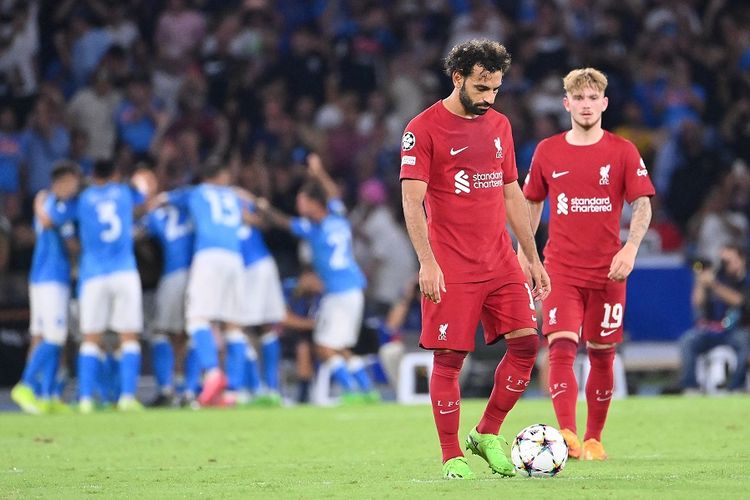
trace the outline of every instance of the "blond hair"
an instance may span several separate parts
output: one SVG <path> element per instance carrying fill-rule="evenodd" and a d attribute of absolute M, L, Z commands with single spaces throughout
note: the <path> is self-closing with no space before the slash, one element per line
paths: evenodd
<path fill-rule="evenodd" d="M 603 94 L 608 84 L 608 80 L 604 73 L 594 68 L 588 67 L 586 68 L 581 68 L 570 71 L 563 79 L 563 86 L 566 93 L 570 93 L 581 90 L 588 87 L 595 89 Z"/>

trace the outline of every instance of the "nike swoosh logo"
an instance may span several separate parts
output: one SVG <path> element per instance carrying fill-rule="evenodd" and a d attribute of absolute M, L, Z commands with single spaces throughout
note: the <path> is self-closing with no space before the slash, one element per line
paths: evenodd
<path fill-rule="evenodd" d="M 600 336 L 602 337 L 606 337 L 612 334 L 618 330 L 616 329 L 612 329 L 614 330 L 607 331 L 601 330 L 600 332 Z"/>
<path fill-rule="evenodd" d="M 450 154 L 452 156 L 454 156 L 460 153 L 468 148 L 470 146 L 468 146 L 455 150 L 452 148 L 451 147 Z"/>
<path fill-rule="evenodd" d="M 612 396 L 608 396 L 610 397 L 603 398 L 597 397 L 596 400 L 600 402 L 608 401 L 608 400 L 612 399 Z"/>
<path fill-rule="evenodd" d="M 553 399 L 555 398 L 562 393 L 566 392 L 566 389 L 559 391 L 552 394 L 551 395 L 551 399 Z"/>
<path fill-rule="evenodd" d="M 459 408 L 456 408 L 452 410 L 441 410 L 438 412 L 442 415 L 449 414 L 458 411 Z"/>
<path fill-rule="evenodd" d="M 565 175 L 569 173 L 569 171 L 565 171 L 559 172 L 553 171 L 552 174 L 551 173 L 553 179 L 555 179 Z"/>
<path fill-rule="evenodd" d="M 524 389 L 515 389 L 513 388 L 508 385 L 506 385 L 506 389 L 513 392 L 520 392 L 520 393 L 524 392 Z"/>

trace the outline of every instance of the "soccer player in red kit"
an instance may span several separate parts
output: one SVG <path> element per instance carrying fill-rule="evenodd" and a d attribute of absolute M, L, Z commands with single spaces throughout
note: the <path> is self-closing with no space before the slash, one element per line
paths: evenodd
<path fill-rule="evenodd" d="M 568 445 L 570 457 L 604 461 L 607 456 L 601 443 L 601 436 L 614 388 L 613 366 L 616 344 L 622 341 L 627 277 L 633 269 L 636 253 L 649 225 L 651 217 L 650 197 L 655 193 L 643 160 L 632 143 L 603 129 L 600 121 L 608 102 L 604 94 L 607 84 L 606 76 L 595 68 L 572 70 L 563 80 L 565 93 L 563 104 L 571 116 L 572 129 L 545 139 L 537 146 L 523 191 L 529 202 L 533 228 L 538 227 L 545 198 L 550 198 L 549 238 L 545 248 L 545 261 L 554 289 L 543 305 L 543 332 L 549 341 L 549 391 L 562 433 Z M 576 433 L 576 404 L 578 389 L 573 367 L 578 348 L 579 332 L 586 344 L 591 368 L 585 388 L 588 411 L 587 426 L 582 447 Z M 632 215 L 627 243 L 620 245 L 620 219 L 624 200 L 632 205 Z M 528 254 L 523 248 L 518 257 L 522 263 Z"/>
<path fill-rule="evenodd" d="M 500 425 L 528 385 L 538 348 L 534 299 L 543 300 L 550 292 L 549 278 L 538 257 L 529 259 L 526 270 L 521 269 L 506 228 L 506 216 L 527 256 L 536 254 L 528 208 L 519 185 L 510 122 L 492 107 L 511 58 L 503 45 L 496 42 L 476 39 L 454 47 L 446 59 L 445 68 L 454 86 L 451 96 L 437 102 L 415 117 L 407 126 L 403 136 L 401 161 L 402 199 L 407 229 L 420 263 L 419 284 L 422 295 L 422 328 L 420 346 L 434 351 L 434 365 L 430 382 L 430 395 L 443 458 L 443 475 L 447 478 L 472 478 L 473 474 L 463 454 L 458 437 L 460 405 L 459 373 L 467 353 L 473 351 L 476 326 L 482 320 L 486 343 L 491 344 L 505 337 L 507 350 L 495 373 L 493 390 L 483 417 L 467 438 L 466 448 L 485 459 L 493 472 L 506 476 L 514 476 L 515 470 L 501 447 Z M 532 278 L 533 290 L 526 281 L 525 272 Z"/>

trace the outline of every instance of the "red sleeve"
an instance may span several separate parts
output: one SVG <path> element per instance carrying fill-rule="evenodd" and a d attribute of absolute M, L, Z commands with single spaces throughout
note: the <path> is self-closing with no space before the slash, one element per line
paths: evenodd
<path fill-rule="evenodd" d="M 430 177 L 430 169 L 432 162 L 433 150 L 432 137 L 427 131 L 423 120 L 418 117 L 410 122 L 407 126 L 402 137 L 400 179 L 416 179 L 429 183 Z"/>
<path fill-rule="evenodd" d="M 543 156 L 540 152 L 540 147 L 542 143 L 535 149 L 532 159 L 529 171 L 523 189 L 523 193 L 528 200 L 535 201 L 545 201 L 548 191 L 548 185 L 543 175 L 542 160 Z"/>
<path fill-rule="evenodd" d="M 503 174 L 503 180 L 504 184 L 509 184 L 518 180 L 518 175 L 514 145 L 511 126 L 506 116 L 505 121 L 505 130 L 503 138 L 504 142 L 501 146 L 504 154 L 502 166 Z"/>
<path fill-rule="evenodd" d="M 653 196 L 655 193 L 655 189 L 651 181 L 645 164 L 636 147 L 631 142 L 626 141 L 624 156 L 623 160 L 624 164 L 625 198 L 628 203 L 632 203 L 636 199 L 643 196 Z"/>

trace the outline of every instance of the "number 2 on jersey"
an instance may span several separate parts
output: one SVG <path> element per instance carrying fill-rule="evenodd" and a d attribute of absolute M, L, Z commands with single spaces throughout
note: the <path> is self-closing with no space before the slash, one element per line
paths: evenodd
<path fill-rule="evenodd" d="M 350 239 L 349 233 L 345 231 L 340 231 L 329 234 L 326 240 L 327 244 L 333 247 L 330 259 L 329 260 L 329 264 L 332 269 L 343 269 L 349 266 L 350 260 L 349 261 L 348 251 Z"/>
<path fill-rule="evenodd" d="M 96 205 L 97 218 L 99 223 L 108 226 L 100 232 L 100 237 L 103 242 L 109 243 L 118 239 L 122 231 L 122 223 L 120 218 L 116 211 L 116 203 L 113 201 L 102 201 Z"/>

